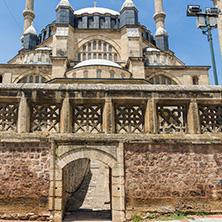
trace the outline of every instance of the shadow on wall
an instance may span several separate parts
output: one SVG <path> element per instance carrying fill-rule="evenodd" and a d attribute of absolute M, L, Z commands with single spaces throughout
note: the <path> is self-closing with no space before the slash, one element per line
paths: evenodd
<path fill-rule="evenodd" d="M 71 194 L 71 195 L 69 199 L 66 204 L 65 210 L 67 211 L 65 212 L 72 212 L 78 210 L 79 210 L 83 203 L 85 198 L 88 191 L 89 186 L 92 176 L 92 174 L 90 170 L 82 182 L 79 187 L 75 192 L 69 194 Z M 67 190 L 66 192 L 68 192 Z"/>

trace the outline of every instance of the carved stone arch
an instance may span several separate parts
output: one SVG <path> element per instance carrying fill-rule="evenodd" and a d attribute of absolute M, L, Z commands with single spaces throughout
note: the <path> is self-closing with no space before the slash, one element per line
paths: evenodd
<path fill-rule="evenodd" d="M 17 83 L 24 78 L 30 76 L 38 76 L 42 77 L 46 79 L 46 81 L 50 80 L 51 79 L 47 76 L 44 76 L 40 74 L 34 73 L 27 73 L 29 74 L 26 73 L 22 75 L 20 75 L 14 79 L 13 83 Z"/>
<path fill-rule="evenodd" d="M 78 42 L 74 48 L 74 52 L 75 56 L 77 54 L 79 49 L 89 42 L 93 41 L 94 40 L 101 40 L 112 45 L 112 46 L 117 53 L 120 58 L 121 52 L 120 54 L 121 50 L 120 45 L 118 44 L 110 38 L 104 37 L 106 36 L 98 35 L 91 35 L 93 36 L 89 36 L 85 38 Z"/>
<path fill-rule="evenodd" d="M 63 173 L 66 166 L 74 161 L 82 159 L 95 160 L 99 161 L 109 167 L 110 171 L 109 180 L 110 178 L 110 189 L 111 187 L 110 196 L 111 205 L 112 221 L 115 222 L 121 222 L 125 220 L 125 198 L 124 175 L 123 155 L 124 151 L 123 144 L 121 143 L 118 145 L 114 145 L 110 151 L 110 145 L 101 144 L 100 148 L 100 144 L 89 146 L 85 145 L 81 146 L 82 145 L 67 144 L 55 145 L 55 153 L 58 153 L 58 157 L 53 155 L 54 161 L 51 162 L 50 183 L 50 194 L 49 200 L 51 212 L 51 221 L 58 222 L 62 222 L 65 209 L 65 195 L 64 184 L 65 178 Z"/>
<path fill-rule="evenodd" d="M 162 70 L 162 72 L 158 72 L 150 75 L 151 76 L 146 77 L 146 78 L 148 81 L 154 77 L 159 76 L 163 76 L 167 77 L 171 79 L 178 85 L 182 85 L 181 81 L 179 80 L 173 75 L 167 72 L 163 72 Z"/>
<path fill-rule="evenodd" d="M 85 148 L 81 148 L 75 149 L 64 154 L 57 160 L 57 165 L 62 169 L 68 164 L 76 160 L 85 158 L 89 159 L 96 160 L 100 161 L 111 168 L 112 168 L 116 165 L 117 161 L 113 156 L 108 153 L 105 152 L 105 151 L 89 147 Z"/>

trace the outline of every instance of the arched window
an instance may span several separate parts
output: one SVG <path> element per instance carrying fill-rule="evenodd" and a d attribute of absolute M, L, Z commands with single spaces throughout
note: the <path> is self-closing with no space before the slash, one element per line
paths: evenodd
<path fill-rule="evenodd" d="M 46 79 L 45 78 L 38 75 L 29 75 L 31 76 L 26 76 L 21 79 L 20 79 L 19 83 L 45 83 L 46 81 Z"/>
<path fill-rule="evenodd" d="M 97 70 L 97 78 L 101 78 L 101 70 Z"/>
<path fill-rule="evenodd" d="M 192 84 L 194 85 L 198 85 L 199 79 L 199 77 L 197 76 L 192 76 Z"/>
<path fill-rule="evenodd" d="M 113 71 L 110 71 L 110 78 L 114 78 L 115 74 Z"/>
<path fill-rule="evenodd" d="M 88 78 L 88 71 L 84 71 L 84 78 Z"/>
<path fill-rule="evenodd" d="M 86 53 L 83 53 L 83 61 L 87 60 L 86 59 Z"/>
<path fill-rule="evenodd" d="M 89 26 L 89 28 L 91 28 L 92 30 L 93 26 L 93 18 L 89 18 L 88 22 Z"/>
<path fill-rule="evenodd" d="M 82 54 L 78 53 L 78 61 L 81 61 L 81 55 Z"/>
<path fill-rule="evenodd" d="M 125 76 L 122 72 L 121 77 L 123 80 L 125 77 Z"/>
<path fill-rule="evenodd" d="M 100 28 L 103 29 L 105 28 L 105 19 L 104 18 L 100 18 Z"/>
<path fill-rule="evenodd" d="M 163 75 L 160 75 L 153 77 L 147 80 L 152 84 L 167 85 L 177 85 L 175 81 L 168 77 Z"/>
<path fill-rule="evenodd" d="M 78 28 L 82 28 L 82 18 L 79 18 L 78 21 Z"/>
<path fill-rule="evenodd" d="M 35 83 L 39 83 L 39 76 L 35 76 Z"/>
<path fill-rule="evenodd" d="M 97 45 L 96 41 L 93 41 L 93 50 L 96 50 L 96 45 Z"/>
<path fill-rule="evenodd" d="M 116 27 L 116 20 L 115 19 L 111 19 L 111 29 L 115 29 Z"/>
<path fill-rule="evenodd" d="M 117 61 L 117 52 L 113 46 L 109 43 L 102 40 L 92 40 L 88 42 L 82 45 L 82 46 L 79 50 L 78 48 L 78 53 L 76 56 L 79 62 L 80 61 L 84 61 L 87 59 L 104 59 L 112 61 Z"/>
<path fill-rule="evenodd" d="M 33 76 L 30 76 L 29 79 L 29 83 L 33 83 Z"/>
<path fill-rule="evenodd" d="M 100 40 L 98 43 L 98 50 L 101 50 L 102 48 L 102 42 Z"/>
<path fill-rule="evenodd" d="M 103 51 L 106 52 L 107 50 L 107 44 L 105 42 L 103 45 Z"/>
<path fill-rule="evenodd" d="M 91 49 L 91 43 L 88 43 L 88 50 L 90 53 Z"/>
<path fill-rule="evenodd" d="M 115 52 L 114 57 L 114 62 L 117 62 L 118 58 L 117 60 L 117 54 Z"/>
<path fill-rule="evenodd" d="M 76 78 L 76 73 L 73 73 L 72 77 L 75 78 Z"/>

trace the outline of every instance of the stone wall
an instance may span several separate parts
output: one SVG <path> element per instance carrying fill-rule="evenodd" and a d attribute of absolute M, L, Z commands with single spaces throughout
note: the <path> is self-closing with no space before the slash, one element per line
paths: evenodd
<path fill-rule="evenodd" d="M 126 192 L 126 208 L 127 217 L 131 217 L 132 214 L 144 214 L 147 212 L 158 212 L 163 213 L 176 211 L 183 211 L 192 213 L 203 211 L 214 213 L 221 212 L 222 208 L 221 202 L 222 198 L 222 155 L 221 144 L 215 144 L 210 144 L 172 144 L 132 143 L 125 144 L 125 168 L 126 182 L 125 186 Z"/>
<path fill-rule="evenodd" d="M 49 215 L 48 208 L 49 182 L 49 154 L 50 146 L 46 143 L 0 143 L 0 214 L 2 219 L 22 219 L 26 220 L 28 219 L 32 220 L 39 219 L 44 220 Z"/>

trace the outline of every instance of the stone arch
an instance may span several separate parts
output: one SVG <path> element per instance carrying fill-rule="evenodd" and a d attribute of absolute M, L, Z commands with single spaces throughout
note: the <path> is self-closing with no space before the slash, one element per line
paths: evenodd
<path fill-rule="evenodd" d="M 85 38 L 84 38 L 78 42 L 74 48 L 74 52 L 75 56 L 77 54 L 79 49 L 89 42 L 93 42 L 95 40 L 100 40 L 105 42 L 108 43 L 113 46 L 114 49 L 117 53 L 120 59 L 120 57 L 121 53 L 120 55 L 121 50 L 120 45 L 114 41 L 112 41 L 114 40 L 105 36 L 99 35 L 91 35 L 93 36 L 89 36 Z"/>
<path fill-rule="evenodd" d="M 13 83 L 19 83 L 19 80 L 20 82 L 23 78 L 31 76 L 35 77 L 33 76 L 38 76 L 42 78 L 45 78 L 47 82 L 49 80 L 51 79 L 47 76 L 44 76 L 40 74 L 34 73 L 33 74 L 31 73 L 27 74 L 20 75 L 14 79 Z"/>
<path fill-rule="evenodd" d="M 151 74 L 151 75 L 146 77 L 146 78 L 148 81 L 154 77 L 159 76 L 163 76 L 167 77 L 171 79 L 178 85 L 182 85 L 182 84 L 176 77 L 171 74 L 164 72 L 156 72 L 158 73 Z"/>
<path fill-rule="evenodd" d="M 100 161 L 111 168 L 111 169 L 116 165 L 117 161 L 113 156 L 109 154 L 104 151 L 93 148 L 88 147 L 86 148 L 81 148 L 75 149 L 64 154 L 60 157 L 59 157 L 57 161 L 57 165 L 62 169 L 68 164 L 76 160 L 85 158 L 89 159 L 96 160 Z"/>
<path fill-rule="evenodd" d="M 51 195 L 49 198 L 51 213 L 51 221 L 58 222 L 62 222 L 63 218 L 65 202 L 64 204 L 63 170 L 65 166 L 72 162 L 76 160 L 83 159 L 96 160 L 101 162 L 110 168 L 111 188 L 110 199 L 111 203 L 112 221 L 115 222 L 120 222 L 124 221 L 125 217 L 125 197 L 124 176 L 123 153 L 123 145 L 122 143 L 112 148 L 113 151 L 110 150 L 110 146 L 102 144 L 100 145 L 85 146 L 70 144 L 62 144 L 57 146 L 56 150 L 58 150 L 58 156 L 55 161 L 51 168 L 51 174 L 50 191 Z M 114 151 L 114 155 L 112 154 Z"/>

